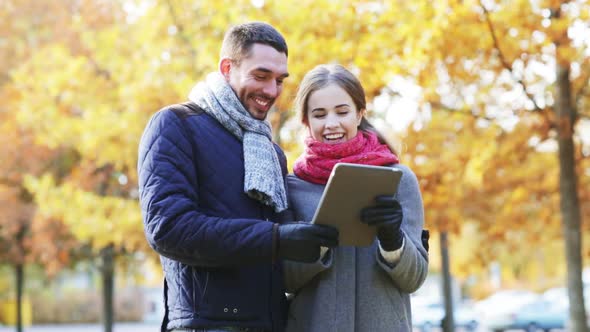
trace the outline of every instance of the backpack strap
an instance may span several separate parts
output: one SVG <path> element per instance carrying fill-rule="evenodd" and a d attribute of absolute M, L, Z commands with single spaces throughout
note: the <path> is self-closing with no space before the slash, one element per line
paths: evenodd
<path fill-rule="evenodd" d="M 195 103 L 191 101 L 189 101 L 179 104 L 172 105 L 168 108 L 180 118 L 185 120 L 188 116 L 195 115 L 199 115 L 204 113 L 205 111 Z"/>

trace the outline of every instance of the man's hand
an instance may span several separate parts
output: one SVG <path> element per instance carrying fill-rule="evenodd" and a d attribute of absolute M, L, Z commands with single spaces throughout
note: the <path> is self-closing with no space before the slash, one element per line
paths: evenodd
<path fill-rule="evenodd" d="M 402 207 L 396 199 L 392 196 L 384 196 L 376 196 L 376 205 L 374 206 L 364 208 L 361 212 L 361 221 L 371 226 L 377 226 L 377 236 L 382 248 L 386 251 L 393 251 L 402 247 L 404 234 L 401 228 L 403 217 Z"/>
<path fill-rule="evenodd" d="M 283 259 L 309 263 L 316 262 L 320 257 L 320 246 L 332 248 L 338 246 L 338 230 L 332 227 L 318 224 L 300 223 L 287 223 L 279 225 L 278 230 L 278 257 Z"/>

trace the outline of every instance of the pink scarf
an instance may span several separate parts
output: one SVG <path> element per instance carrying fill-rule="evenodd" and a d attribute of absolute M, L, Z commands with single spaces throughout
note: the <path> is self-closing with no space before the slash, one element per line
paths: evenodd
<path fill-rule="evenodd" d="M 376 134 L 372 132 L 364 131 L 359 131 L 356 137 L 348 141 L 337 144 L 328 144 L 314 140 L 311 136 L 305 139 L 306 147 L 304 153 L 296 160 L 293 168 L 296 175 L 300 178 L 307 181 L 318 184 L 326 184 L 328 179 L 335 164 L 341 162 L 381 166 L 400 163 L 398 157 L 390 151 L 387 145 L 380 143 Z"/>

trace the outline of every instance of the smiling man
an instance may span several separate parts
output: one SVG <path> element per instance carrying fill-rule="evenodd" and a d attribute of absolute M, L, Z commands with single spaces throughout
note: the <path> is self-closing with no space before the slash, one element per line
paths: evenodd
<path fill-rule="evenodd" d="M 283 80 L 289 75 L 287 71 L 287 54 L 279 52 L 271 46 L 260 44 L 253 44 L 245 58 L 240 58 L 239 54 L 222 54 L 220 66 L 221 72 L 237 95 L 245 108 L 249 112 L 251 116 L 259 120 L 264 120 L 269 110 L 282 91 L 283 85 Z"/>
<path fill-rule="evenodd" d="M 140 143 L 138 165 L 140 200 L 146 237 L 151 247 L 160 254 L 165 277 L 164 284 L 165 313 L 161 331 L 224 331 L 258 332 L 283 331 L 285 319 L 285 296 L 281 259 L 312 263 L 319 259 L 321 246 L 332 247 L 337 245 L 338 231 L 325 226 L 302 223 L 277 223 L 279 213 L 288 207 L 284 182 L 287 171 L 285 154 L 271 139 L 271 127 L 265 118 L 282 91 L 284 79 L 288 76 L 287 45 L 279 32 L 266 23 L 254 22 L 235 26 L 226 33 L 220 55 L 219 70 L 210 74 L 193 88 L 186 103 L 166 107 L 153 115 L 144 132 Z"/>

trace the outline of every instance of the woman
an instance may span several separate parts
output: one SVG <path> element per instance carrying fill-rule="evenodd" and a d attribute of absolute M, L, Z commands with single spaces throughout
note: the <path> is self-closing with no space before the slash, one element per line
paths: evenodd
<path fill-rule="evenodd" d="M 389 331 L 403 332 L 412 330 L 411 323 L 410 294 L 418 289 L 426 278 L 428 267 L 428 254 L 421 241 L 423 222 L 423 206 L 416 175 L 407 167 L 399 164 L 397 156 L 365 118 L 366 106 L 364 90 L 355 76 L 340 65 L 320 65 L 306 74 L 299 88 L 296 99 L 296 109 L 309 132 L 305 151 L 294 163 L 294 174 L 287 177 L 290 205 L 297 220 L 312 220 L 315 211 L 332 168 L 338 162 L 345 162 L 396 167 L 403 173 L 396 197 L 377 197 L 375 206 L 363 209 L 361 221 L 377 227 L 377 237 L 370 247 L 351 247 L 343 246 L 333 249 L 323 249 L 321 257 L 317 262 L 312 264 L 285 262 L 285 278 L 287 289 L 293 296 L 289 311 L 287 331 L 366 331 L 370 332 Z"/>

